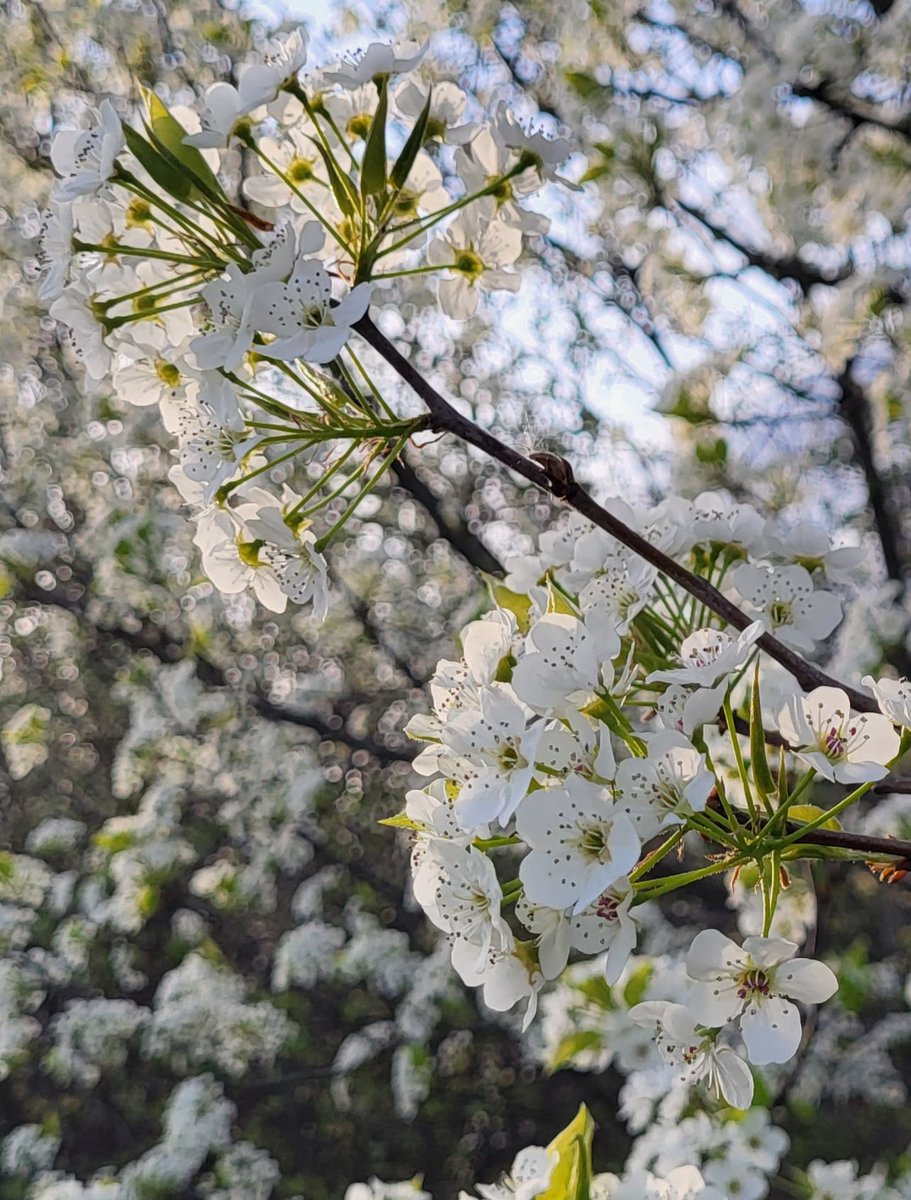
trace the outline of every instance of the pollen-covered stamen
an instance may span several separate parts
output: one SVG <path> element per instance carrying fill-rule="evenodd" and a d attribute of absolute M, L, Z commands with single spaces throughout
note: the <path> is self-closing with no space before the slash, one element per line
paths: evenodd
<path fill-rule="evenodd" d="M 742 1000 L 760 999 L 769 996 L 771 989 L 771 983 L 767 974 L 759 968 L 754 967 L 739 975 L 736 980 L 737 986 L 737 994 Z"/>

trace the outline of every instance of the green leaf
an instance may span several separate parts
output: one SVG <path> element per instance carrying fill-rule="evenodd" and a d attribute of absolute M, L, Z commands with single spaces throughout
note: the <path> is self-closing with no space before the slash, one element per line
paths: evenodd
<path fill-rule="evenodd" d="M 609 174 L 611 170 L 611 165 L 602 161 L 590 167 L 579 180 L 580 185 L 589 182 L 595 182 Z"/>
<path fill-rule="evenodd" d="M 571 70 L 565 72 L 565 78 L 570 87 L 583 99 L 587 99 L 596 93 L 602 91 L 604 87 L 590 74 Z"/>
<path fill-rule="evenodd" d="M 577 615 L 575 608 L 560 588 L 553 583 L 552 579 L 548 578 L 547 585 L 547 614 L 554 613 L 576 617 Z"/>
<path fill-rule="evenodd" d="M 183 140 L 189 133 L 172 115 L 158 96 L 153 91 L 143 88 L 142 93 L 146 104 L 148 115 L 147 127 L 156 147 L 163 156 L 168 157 L 190 174 L 202 191 L 207 195 L 221 198 L 224 194 L 218 181 L 199 149 L 191 145 L 185 145 Z"/>
<path fill-rule="evenodd" d="M 428 93 L 426 103 L 399 156 L 392 168 L 390 179 L 396 190 L 401 190 L 407 181 L 417 156 L 424 143 L 430 114 L 432 89 Z"/>
<path fill-rule="evenodd" d="M 184 200 L 190 195 L 194 187 L 192 179 L 187 175 L 169 162 L 137 131 L 124 124 L 123 130 L 127 147 L 151 178 L 168 194 L 175 199 Z"/>
<path fill-rule="evenodd" d="M 751 695 L 750 716 L 750 745 L 751 763 L 754 781 L 759 791 L 768 798 L 776 793 L 776 786 L 766 757 L 765 737 L 763 728 L 759 679 L 759 666 L 757 662 L 755 669 Z"/>
<path fill-rule="evenodd" d="M 361 193 L 364 197 L 382 193 L 386 185 L 386 127 L 388 102 L 387 81 L 385 77 L 379 87 L 379 100 L 367 138 L 361 169 Z"/>
<path fill-rule="evenodd" d="M 589 1200 L 591 1192 L 591 1148 L 594 1130 L 594 1123 L 586 1106 L 582 1103 L 574 1120 L 552 1140 L 548 1147 L 550 1153 L 556 1155 L 557 1161 L 552 1173 L 549 1187 L 541 1196 L 541 1200 Z"/>
<path fill-rule="evenodd" d="M 787 804 L 790 790 L 788 783 L 786 759 L 784 746 L 779 747 L 779 764 L 777 786 L 779 808 Z"/>
<path fill-rule="evenodd" d="M 613 995 L 612 988 L 607 983 L 603 976 L 597 975 L 573 984 L 574 989 L 580 992 L 586 999 L 607 1011 L 614 1011 L 618 1007 Z"/>
<path fill-rule="evenodd" d="M 644 1000 L 648 986 L 654 974 L 652 966 L 646 963 L 636 969 L 632 974 L 624 989 L 623 996 L 626 1005 L 630 1008 Z"/>
<path fill-rule="evenodd" d="M 333 195 L 340 209 L 348 217 L 354 220 L 359 210 L 359 201 L 357 192 L 351 179 L 341 170 L 333 157 L 322 145 L 318 140 L 311 139 L 316 149 L 319 153 L 325 165 Z"/>
<path fill-rule="evenodd" d="M 395 828 L 403 828 L 411 830 L 417 830 L 421 828 L 420 824 L 412 819 L 403 811 L 395 816 L 378 820 L 378 824 Z"/>
<path fill-rule="evenodd" d="M 571 1065 L 577 1055 L 587 1050 L 600 1048 L 603 1041 L 602 1036 L 597 1030 L 586 1030 L 567 1035 L 559 1041 L 547 1064 L 548 1073 L 553 1073 L 565 1066 Z"/>
<path fill-rule="evenodd" d="M 788 810 L 788 820 L 801 824 L 810 823 L 825 814 L 826 810 L 816 805 L 805 804 L 792 806 Z M 842 827 L 838 819 L 833 817 L 825 821 L 819 828 L 826 830 L 839 831 Z"/>
<path fill-rule="evenodd" d="M 531 599 L 527 596 L 513 592 L 493 576 L 484 574 L 484 577 L 493 602 L 497 607 L 510 612 L 515 616 L 519 632 L 526 634 L 530 627 Z"/>

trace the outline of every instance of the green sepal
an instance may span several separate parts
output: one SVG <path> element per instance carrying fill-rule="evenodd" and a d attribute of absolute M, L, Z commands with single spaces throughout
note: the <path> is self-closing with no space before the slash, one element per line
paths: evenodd
<path fill-rule="evenodd" d="M 430 112 L 432 89 L 428 93 L 426 103 L 401 152 L 391 170 L 390 178 L 393 185 L 397 191 L 402 189 L 407 181 L 417 156 L 425 141 Z"/>
<path fill-rule="evenodd" d="M 776 794 L 776 784 L 771 772 L 766 754 L 765 737 L 762 721 L 761 701 L 759 679 L 759 667 L 757 663 L 755 668 L 751 694 L 749 735 L 751 762 L 754 781 L 759 791 L 767 798 Z"/>
<path fill-rule="evenodd" d="M 361 168 L 361 195 L 365 197 L 382 193 L 386 185 L 386 129 L 388 102 L 388 93 L 387 82 L 385 77 L 379 87 L 379 100 L 367 138 Z"/>

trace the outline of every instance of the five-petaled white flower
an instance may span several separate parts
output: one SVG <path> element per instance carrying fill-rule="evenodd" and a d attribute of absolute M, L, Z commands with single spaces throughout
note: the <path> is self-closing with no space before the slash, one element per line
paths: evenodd
<path fill-rule="evenodd" d="M 179 460 L 188 478 L 208 485 L 204 497 L 207 501 L 213 497 L 220 486 L 234 475 L 241 461 L 256 444 L 259 436 L 248 428 L 240 413 L 234 387 L 220 375 L 206 375 L 196 398 L 184 400 L 178 419 Z"/>
<path fill-rule="evenodd" d="M 811 652 L 817 641 L 824 639 L 835 629 L 842 617 L 842 602 L 832 593 L 816 589 L 808 572 L 801 566 L 767 567 L 742 562 L 731 574 L 732 586 L 766 628 L 787 645 L 801 652 Z"/>
<path fill-rule="evenodd" d="M 193 339 L 191 346 L 198 366 L 204 370 L 222 368 L 227 371 L 235 372 L 249 349 L 257 332 L 258 301 L 263 291 L 287 275 L 293 263 L 297 241 L 293 227 L 289 224 L 280 227 L 267 245 L 253 253 L 251 261 L 254 270 L 246 273 L 235 263 L 230 264 L 223 276 L 210 282 L 202 289 L 201 296 L 211 311 L 212 327 Z M 309 246 L 308 225 L 301 232 L 301 238 Z"/>
<path fill-rule="evenodd" d="M 839 688 L 819 687 L 805 696 L 794 694 L 779 714 L 778 725 L 784 737 L 799 758 L 827 779 L 848 784 L 855 784 L 882 779 L 890 772 L 887 763 L 898 754 L 900 739 L 889 718 L 878 713 L 853 715 L 846 693 Z"/>
<path fill-rule="evenodd" d="M 204 95 L 203 108 L 200 114 L 200 131 L 186 136 L 183 140 L 185 144 L 199 148 L 222 148 L 228 145 L 238 122 L 244 115 L 245 111 L 237 89 L 227 82 L 219 81 L 209 85 Z"/>
<path fill-rule="evenodd" d="M 455 806 L 460 822 L 469 829 L 496 821 L 505 827 L 527 791 L 535 766 L 537 747 L 545 724 L 540 720 L 528 725 L 529 709 L 519 702 L 509 685 L 494 683 L 481 690 L 479 710 L 464 709 L 451 716 L 441 728 L 441 744 L 428 746 L 415 760 L 413 768 L 421 774 L 429 774 L 439 770 L 462 785 Z"/>
<path fill-rule="evenodd" d="M 557 979 L 566 965 L 570 951 L 574 949 L 589 956 L 605 953 L 605 980 L 611 986 L 618 980 L 636 945 L 638 933 L 636 924 L 629 912 L 634 893 L 625 875 L 608 888 L 591 904 L 576 916 L 569 910 L 533 904 L 523 895 L 516 904 L 516 916 L 535 937 L 541 969 L 546 979 Z"/>
<path fill-rule="evenodd" d="M 55 136 L 50 153 L 52 165 L 60 177 L 54 189 L 54 198 L 68 200 L 97 192 L 113 174 L 117 158 L 123 147 L 124 137 L 121 122 L 111 102 L 105 99 L 100 106 L 97 125 L 86 131 L 61 131 Z"/>
<path fill-rule="evenodd" d="M 409 71 L 421 61 L 426 51 L 426 44 L 409 43 L 398 48 L 386 43 L 371 43 L 365 50 L 340 63 L 336 69 L 324 71 L 324 79 L 348 89 L 355 89 L 380 78 Z"/>
<path fill-rule="evenodd" d="M 883 678 L 877 681 L 870 675 L 863 676 L 862 683 L 872 691 L 883 714 L 892 722 L 906 728 L 911 728 L 911 682 L 905 678 L 898 680 Z"/>
<path fill-rule="evenodd" d="M 256 299 L 256 319 L 261 330 L 275 337 L 264 352 L 271 358 L 282 360 L 300 359 L 319 364 L 331 362 L 339 353 L 350 337 L 350 326 L 364 315 L 369 306 L 374 285 L 367 283 L 358 284 L 340 301 L 333 303 L 333 281 L 321 261 L 310 256 L 323 245 L 322 231 L 316 222 L 309 222 L 301 232 L 301 252 L 286 283 L 272 282 L 261 289 Z"/>
<path fill-rule="evenodd" d="M 268 44 L 261 63 L 250 64 L 241 70 L 238 86 L 239 97 L 244 111 L 249 112 L 274 100 L 285 85 L 296 81 L 298 73 L 307 62 L 309 38 L 304 27 L 298 27 L 285 37 L 271 40 Z"/>
<path fill-rule="evenodd" d="M 682 641 L 680 652 L 681 667 L 652 672 L 647 678 L 648 682 L 660 681 L 712 689 L 720 681 L 729 677 L 746 662 L 756 641 L 763 633 L 763 623 L 757 620 L 743 630 L 735 640 L 726 632 L 709 628 L 697 630 Z"/>
<path fill-rule="evenodd" d="M 703 756 L 682 734 L 668 729 L 649 738 L 647 758 L 628 758 L 618 765 L 614 783 L 618 807 L 629 816 L 642 840 L 646 841 L 661 829 L 684 823 L 689 814 L 703 811 L 714 784 L 714 776 L 707 770 Z"/>
<path fill-rule="evenodd" d="M 480 288 L 518 292 L 522 278 L 518 274 L 504 269 L 514 263 L 521 253 L 522 235 L 519 229 L 493 218 L 492 211 L 482 213 L 479 206 L 464 210 L 449 226 L 443 234 L 430 243 L 427 253 L 428 264 L 448 269 L 452 276 L 440 281 L 438 294 L 441 307 L 447 315 L 457 320 L 469 319 L 477 310 Z"/>
<path fill-rule="evenodd" d="M 687 956 L 687 972 L 696 983 L 690 996 L 689 1007 L 699 1021 L 709 1027 L 718 1027 L 738 1017 L 750 1061 L 758 1065 L 788 1061 L 798 1049 L 801 1036 L 800 1015 L 792 1000 L 814 1005 L 829 999 L 838 988 L 837 979 L 828 967 L 814 960 L 794 957 L 797 945 L 781 938 L 747 937 L 741 947 L 717 930 L 705 929 L 696 935 Z"/>
<path fill-rule="evenodd" d="M 640 839 L 630 818 L 612 802 L 608 790 L 570 775 L 560 787 L 535 790 L 522 801 L 516 815 L 517 833 L 532 850 L 520 863 L 519 875 L 530 903 L 556 908 L 571 907 L 577 915 L 632 868 L 640 853 Z"/>
<path fill-rule="evenodd" d="M 657 1049 L 666 1063 L 683 1068 L 683 1078 L 689 1081 L 704 1083 L 713 1094 L 735 1108 L 744 1109 L 749 1108 L 753 1094 L 753 1079 L 748 1066 L 731 1047 L 716 1044 L 717 1031 L 707 1028 L 701 1017 L 684 1005 L 662 1001 L 645 1001 L 629 1009 L 630 1018 L 644 1028 L 653 1029 Z"/>
<path fill-rule="evenodd" d="M 519 1152 L 516 1156 L 509 1172 L 496 1183 L 491 1185 L 477 1184 L 476 1189 L 482 1200 L 532 1200 L 548 1189 L 553 1171 L 557 1161 L 556 1153 L 540 1146 L 529 1146 Z"/>
<path fill-rule="evenodd" d="M 600 690 L 610 690 L 614 673 L 612 660 L 620 650 L 620 640 L 612 621 L 593 611 L 584 623 L 573 616 L 555 613 L 542 617 L 530 630 L 526 640 L 526 650 L 513 671 L 512 684 L 519 697 L 537 711 L 562 715 L 577 712 Z"/>
<path fill-rule="evenodd" d="M 452 841 L 438 840 L 431 843 L 427 852 L 427 873 L 436 872 L 432 895 L 425 895 L 419 898 L 429 918 L 456 943 L 463 942 L 469 944 L 476 963 L 481 964 L 487 955 L 504 947 L 512 947 L 512 935 L 500 912 L 502 892 L 493 863 L 489 858 L 474 847 L 463 847 Z"/>

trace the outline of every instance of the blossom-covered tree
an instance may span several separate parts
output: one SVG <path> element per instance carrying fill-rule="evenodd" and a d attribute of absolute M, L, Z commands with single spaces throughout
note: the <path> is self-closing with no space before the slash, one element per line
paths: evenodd
<path fill-rule="evenodd" d="M 363 51 L 315 50 L 296 27 L 227 61 L 211 28 L 190 63 L 180 10 L 158 9 L 157 49 L 131 68 L 156 86 L 92 96 L 98 55 L 76 64 L 71 113 L 52 112 L 44 154 L 54 170 L 32 273 L 49 312 L 40 351 L 60 381 L 65 439 L 48 444 L 51 395 L 16 349 L 19 418 L 12 426 L 10 476 L 21 490 L 4 541 L 12 705 L 2 733 L 13 801 L 41 790 L 35 812 L 18 805 L 4 866 L 6 1062 L 14 1117 L 0 1153 L 13 1187 L 33 1195 L 335 1195 L 351 1177 L 428 1170 L 428 1182 L 489 1196 L 717 1196 L 906 1194 L 900 1160 L 868 1172 L 799 1152 L 801 1102 L 839 1099 L 830 1068 L 845 1039 L 880 1048 L 876 1083 L 849 1081 L 844 1095 L 905 1095 L 885 1050 L 907 1032 L 898 1013 L 876 1023 L 867 998 L 900 991 L 902 946 L 876 943 L 894 982 L 875 985 L 849 920 L 821 945 L 818 897 L 904 876 L 901 762 L 911 740 L 903 690 L 905 538 L 899 521 L 901 438 L 880 452 L 872 435 L 879 388 L 902 378 L 903 214 L 888 204 L 860 229 L 839 225 L 836 180 L 879 161 L 866 124 L 902 148 L 908 141 L 890 46 L 906 27 L 901 12 L 809 13 L 814 63 L 797 66 L 782 12 L 579 11 L 566 27 L 477 5 L 439 37 L 415 8 L 410 29 L 430 41 L 374 40 Z M 586 1107 L 569 1122 L 564 1075 L 514 1093 L 492 1074 L 485 1103 L 509 1132 L 464 1139 L 442 1166 L 405 1160 L 434 1109 L 449 1143 L 491 1064 L 523 1060 L 625 1076 L 617 1106 L 592 1093 L 598 1121 L 622 1120 L 635 1139 L 627 1157 L 600 1158 Z M 689 449 L 661 461 L 635 428 L 622 435 L 639 459 L 597 441 L 591 384 L 617 331 L 612 363 L 693 436 Z M 792 180 L 785 146 L 809 125 L 804 100 L 852 131 Z M 550 451 L 516 448 L 523 408 L 549 390 L 555 415 Z M 390 1137 L 368 1072 L 381 1064 L 412 1140 Z M 816 431 L 846 422 L 855 468 L 848 487 Z M 866 315 L 845 354 L 820 333 L 840 303 Z M 61 34 L 43 7 L 36 25 L 16 9 L 20 41 L 37 49 Z M 826 50 L 867 108 L 813 76 Z M 85 1115 L 43 1100 L 42 1080 L 92 1098 Z M 116 1111 L 123 1124 L 106 1160 L 86 1132 Z M 862 39 L 882 50 L 877 93 L 855 53 Z M 538 330 L 533 347 L 486 332 L 495 313 L 509 331 Z M 349 1196 L 422 1193 L 372 1178 Z M 813 183 L 816 238 L 793 216 Z M 763 141 L 745 113 L 766 99 Z M 348 1112 L 351 1143 L 324 1135 Z M 303 1110 L 316 1136 L 294 1146 Z M 478 989 L 476 1015 L 457 981 Z"/>

